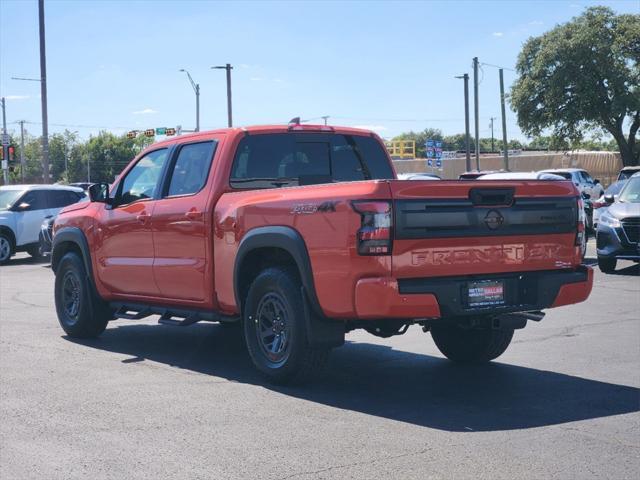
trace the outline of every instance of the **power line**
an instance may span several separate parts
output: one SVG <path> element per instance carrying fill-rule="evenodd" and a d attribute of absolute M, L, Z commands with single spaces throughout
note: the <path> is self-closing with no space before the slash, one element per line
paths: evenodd
<path fill-rule="evenodd" d="M 507 70 L 514 72 L 517 70 L 509 68 L 483 62 L 479 65 L 487 66 L 500 69 Z"/>

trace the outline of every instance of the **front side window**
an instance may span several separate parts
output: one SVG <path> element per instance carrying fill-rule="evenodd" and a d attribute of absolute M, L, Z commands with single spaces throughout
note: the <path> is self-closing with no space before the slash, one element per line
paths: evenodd
<path fill-rule="evenodd" d="M 149 153 L 140 159 L 132 169 L 127 174 L 123 181 L 119 197 L 119 204 L 126 204 L 145 199 L 153 198 L 162 173 L 163 168 L 168 156 L 168 149 L 161 149 Z"/>
<path fill-rule="evenodd" d="M 47 190 L 33 190 L 28 192 L 19 200 L 18 205 L 26 204 L 22 210 L 25 211 L 43 210 L 48 208 L 47 195 Z"/>
<path fill-rule="evenodd" d="M 386 152 L 373 137 L 335 134 L 274 134 L 252 135 L 243 138 L 236 152 L 230 180 L 232 186 L 238 188 L 265 188 L 375 179 L 394 179 Z"/>
<path fill-rule="evenodd" d="M 185 145 L 180 148 L 171 176 L 168 192 L 167 196 L 174 196 L 194 194 L 202 189 L 206 182 L 216 144 L 215 142 L 205 142 Z"/>

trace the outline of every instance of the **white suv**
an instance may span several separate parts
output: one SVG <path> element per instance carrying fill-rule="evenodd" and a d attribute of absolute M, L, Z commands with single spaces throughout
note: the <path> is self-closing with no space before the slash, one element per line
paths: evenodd
<path fill-rule="evenodd" d="M 12 185 L 0 187 L 0 264 L 6 263 L 16 251 L 26 251 L 32 256 L 37 257 L 39 253 L 39 233 L 42 222 L 46 219 L 56 216 L 62 208 L 86 198 L 82 189 L 68 186 L 48 185 Z"/>
<path fill-rule="evenodd" d="M 598 179 L 594 180 L 586 170 L 574 168 L 563 168 L 561 169 L 550 169 L 541 171 L 540 173 L 549 173 L 561 176 L 573 182 L 580 192 L 587 193 L 593 201 L 597 200 L 604 192 L 604 188 Z"/>

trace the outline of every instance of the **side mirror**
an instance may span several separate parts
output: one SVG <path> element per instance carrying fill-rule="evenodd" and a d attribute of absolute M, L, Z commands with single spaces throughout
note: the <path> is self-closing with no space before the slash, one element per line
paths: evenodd
<path fill-rule="evenodd" d="M 610 194 L 606 194 L 605 196 L 604 194 L 604 199 L 605 203 L 609 205 L 614 203 L 615 199 L 614 195 Z"/>
<path fill-rule="evenodd" d="M 590 199 L 591 197 L 591 195 L 585 192 L 582 192 L 582 198 L 586 200 Z"/>
<path fill-rule="evenodd" d="M 109 196 L 109 185 L 103 182 L 91 185 L 88 190 L 89 196 L 91 202 L 96 202 L 100 203 L 111 204 L 111 200 Z"/>
<path fill-rule="evenodd" d="M 594 184 L 599 184 L 601 183 L 599 179 L 594 179 Z"/>
<path fill-rule="evenodd" d="M 26 202 L 22 202 L 19 204 L 14 206 L 12 210 L 19 212 L 25 211 L 29 209 L 32 206 L 28 203 Z"/>

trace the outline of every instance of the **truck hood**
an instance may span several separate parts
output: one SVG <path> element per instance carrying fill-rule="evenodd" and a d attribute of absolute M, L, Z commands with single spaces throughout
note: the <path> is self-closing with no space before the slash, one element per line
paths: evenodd
<path fill-rule="evenodd" d="M 87 201 L 82 201 L 77 203 L 76 203 L 63 208 L 60 213 L 63 213 L 75 211 L 82 210 L 86 208 L 90 205 L 91 202 Z"/>
<path fill-rule="evenodd" d="M 616 218 L 621 219 L 628 217 L 636 217 L 640 216 L 640 203 L 616 202 L 608 207 L 608 212 Z"/>

